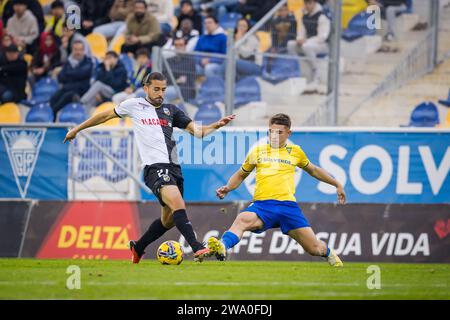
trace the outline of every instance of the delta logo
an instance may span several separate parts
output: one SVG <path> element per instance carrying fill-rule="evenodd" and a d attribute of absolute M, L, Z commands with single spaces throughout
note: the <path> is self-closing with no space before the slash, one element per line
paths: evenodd
<path fill-rule="evenodd" d="M 81 259 L 130 259 L 130 254 L 128 246 L 129 239 L 138 239 L 140 227 L 137 212 L 135 205 L 127 202 L 72 202 L 66 206 L 47 236 L 37 254 L 37 258 L 58 258 Z"/>

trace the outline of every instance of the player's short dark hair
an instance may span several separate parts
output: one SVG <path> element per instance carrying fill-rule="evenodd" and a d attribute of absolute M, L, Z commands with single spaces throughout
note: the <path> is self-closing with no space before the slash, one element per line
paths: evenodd
<path fill-rule="evenodd" d="M 136 5 L 137 4 L 143 4 L 146 9 L 147 9 L 148 6 L 145 0 L 137 0 L 133 3 Z"/>
<path fill-rule="evenodd" d="M 151 72 L 144 78 L 142 84 L 145 85 L 151 85 L 151 81 L 153 80 L 162 81 L 167 81 L 167 79 L 162 73 L 156 72 Z"/>
<path fill-rule="evenodd" d="M 270 118 L 269 122 L 269 126 L 270 125 L 274 124 L 283 125 L 290 129 L 291 127 L 291 120 L 289 116 L 287 114 L 279 113 L 280 114 L 276 114 Z"/>

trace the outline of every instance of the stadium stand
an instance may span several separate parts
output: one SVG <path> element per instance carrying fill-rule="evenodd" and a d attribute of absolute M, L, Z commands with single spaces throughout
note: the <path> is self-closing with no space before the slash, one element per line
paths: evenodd
<path fill-rule="evenodd" d="M 261 89 L 258 82 L 257 83 L 256 77 L 247 77 L 242 79 L 236 84 L 235 93 L 235 107 L 239 107 L 248 103 L 257 101 L 261 101 Z"/>
<path fill-rule="evenodd" d="M 20 123 L 21 121 L 21 115 L 20 110 L 17 104 L 13 103 L 6 103 L 2 105 L 0 105 L 0 123 Z"/>
<path fill-rule="evenodd" d="M 115 107 L 114 103 L 110 102 L 107 102 L 103 103 L 95 109 L 93 115 L 95 115 L 104 111 L 113 109 Z M 118 126 L 120 123 L 120 118 L 114 118 L 101 125 L 104 126 Z"/>
<path fill-rule="evenodd" d="M 53 110 L 51 108 L 48 103 L 40 103 L 30 108 L 30 109 L 26 116 L 25 122 L 30 123 L 44 123 L 53 122 L 54 118 Z"/>
<path fill-rule="evenodd" d="M 205 126 L 219 120 L 222 116 L 220 109 L 213 103 L 207 103 L 200 105 L 200 106 L 196 114 L 195 113 L 194 121 L 198 122 L 202 122 Z"/>
<path fill-rule="evenodd" d="M 449 88 L 448 96 L 446 100 L 440 99 L 437 101 L 441 104 L 447 107 L 450 107 L 450 90 Z"/>
<path fill-rule="evenodd" d="M 92 52 L 93 55 L 97 58 L 101 60 L 103 60 L 106 54 L 108 48 L 108 44 L 106 39 L 102 34 L 98 33 L 90 33 L 90 34 L 86 36 L 86 40 L 89 44 L 91 48 Z"/>
<path fill-rule="evenodd" d="M 415 107 L 416 108 L 412 111 L 409 126 L 418 127 L 433 127 L 439 124 L 439 114 L 437 108 L 435 104 L 430 102 L 424 102 Z"/>
<path fill-rule="evenodd" d="M 83 122 L 84 121 L 88 118 L 88 116 L 82 104 L 78 103 L 71 103 L 67 105 L 59 112 L 59 122 L 64 123 L 74 123 L 78 124 Z"/>

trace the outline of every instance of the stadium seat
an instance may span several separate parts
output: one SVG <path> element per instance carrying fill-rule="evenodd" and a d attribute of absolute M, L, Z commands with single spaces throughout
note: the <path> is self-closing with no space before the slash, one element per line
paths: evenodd
<path fill-rule="evenodd" d="M 119 55 L 121 54 L 121 48 L 122 46 L 125 42 L 125 35 L 123 34 L 117 37 L 118 38 L 113 39 L 113 41 L 111 44 L 111 50 L 115 52 Z"/>
<path fill-rule="evenodd" d="M 447 107 L 450 107 L 450 88 L 449 90 L 448 96 L 447 100 L 438 100 L 439 103 Z"/>
<path fill-rule="evenodd" d="M 287 1 L 288 9 L 289 11 L 294 12 L 300 11 L 303 7 L 304 5 L 304 1 L 302 0 L 289 0 Z"/>
<path fill-rule="evenodd" d="M 263 31 L 257 31 L 256 34 L 259 39 L 259 51 L 262 52 L 266 52 L 272 46 L 271 39 L 271 35 L 269 32 Z"/>
<path fill-rule="evenodd" d="M 368 5 L 366 1 L 367 0 L 343 0 L 342 7 L 342 16 L 341 23 L 342 29 L 346 29 L 351 19 L 356 15 L 366 9 Z"/>
<path fill-rule="evenodd" d="M 14 103 L 7 103 L 0 105 L 0 123 L 12 123 L 16 124 L 21 122 L 21 117 L 20 110 L 18 105 Z"/>
<path fill-rule="evenodd" d="M 445 122 L 444 127 L 449 128 L 450 128 L 450 110 L 448 110 L 446 115 L 446 119 Z"/>
<path fill-rule="evenodd" d="M 343 39 L 349 41 L 353 41 L 364 36 L 372 36 L 376 34 L 376 29 L 371 30 L 367 26 L 367 21 L 370 17 L 372 15 L 364 11 L 363 11 L 353 17 L 349 23 L 347 29 L 343 31 L 342 36 Z"/>
<path fill-rule="evenodd" d="M 186 109 L 184 105 L 185 104 L 179 103 L 175 105 L 175 106 L 186 114 L 188 114 Z"/>
<path fill-rule="evenodd" d="M 260 86 L 255 77 L 247 77 L 242 79 L 236 84 L 235 93 L 235 107 L 239 107 L 248 103 L 257 101 L 261 101 L 261 91 Z"/>
<path fill-rule="evenodd" d="M 201 85 L 197 99 L 197 104 L 200 105 L 209 102 L 213 103 L 216 102 L 223 102 L 225 95 L 225 84 L 224 80 L 220 77 L 207 77 Z"/>
<path fill-rule="evenodd" d="M 286 59 L 284 58 L 274 58 L 264 57 L 263 61 L 262 76 L 263 79 L 273 84 L 277 84 L 281 82 L 290 78 L 296 78 L 301 76 L 299 60 L 291 58 Z"/>
<path fill-rule="evenodd" d="M 219 22 L 220 26 L 225 30 L 230 29 L 234 29 L 238 20 L 242 18 L 242 15 L 238 13 L 232 12 L 230 12 L 220 17 Z"/>
<path fill-rule="evenodd" d="M 46 77 L 41 79 L 33 86 L 32 91 L 32 99 L 36 103 L 43 103 L 48 102 L 53 95 L 58 91 L 59 87 L 58 83 L 53 79 L 50 77 Z"/>
<path fill-rule="evenodd" d="M 67 105 L 59 112 L 59 122 L 66 123 L 74 123 L 78 124 L 81 123 L 87 119 L 88 117 L 84 108 L 82 104 L 78 103 L 71 103 Z"/>
<path fill-rule="evenodd" d="M 128 79 L 131 79 L 133 77 L 134 69 L 134 62 L 132 58 L 131 58 L 126 54 L 120 54 L 119 59 L 120 57 L 120 60 L 124 65 L 127 71 L 127 75 Z"/>
<path fill-rule="evenodd" d="M 412 0 L 406 0 L 406 6 L 407 8 L 405 10 L 397 12 L 396 15 L 397 17 L 403 14 L 411 14 L 413 11 L 413 5 Z"/>
<path fill-rule="evenodd" d="M 25 122 L 30 123 L 52 123 L 54 120 L 54 115 L 53 111 L 48 103 L 39 103 L 39 104 L 35 106 L 30 109 L 26 116 Z"/>
<path fill-rule="evenodd" d="M 92 33 L 86 36 L 86 40 L 88 43 L 91 49 L 93 56 L 101 60 L 103 60 L 105 56 L 108 49 L 108 44 L 106 39 L 102 34 L 98 33 Z"/>
<path fill-rule="evenodd" d="M 33 57 L 31 54 L 24 54 L 23 59 L 24 57 L 24 59 L 27 63 L 28 67 L 30 67 L 32 63 Z"/>
<path fill-rule="evenodd" d="M 88 140 L 86 140 L 84 147 L 80 153 L 80 160 L 78 164 L 78 168 L 75 176 L 75 180 L 83 182 L 95 176 L 103 177 L 107 177 L 106 173 L 107 171 L 107 162 L 104 153 L 99 150 Z M 92 132 L 91 135 L 95 142 L 107 150 L 111 150 L 112 141 L 109 133 Z"/>
<path fill-rule="evenodd" d="M 221 113 L 220 109 L 213 103 L 205 103 L 200 106 L 194 118 L 194 121 L 203 123 L 203 125 L 208 125 L 216 121 L 220 120 L 222 116 Z"/>
<path fill-rule="evenodd" d="M 439 124 L 439 114 L 436 105 L 431 102 L 423 102 L 414 108 L 411 114 L 409 126 L 418 127 L 433 127 Z"/>
<path fill-rule="evenodd" d="M 93 115 L 95 115 L 105 111 L 113 109 L 115 106 L 115 104 L 111 102 L 105 102 L 97 107 L 94 112 Z M 102 124 L 101 126 L 119 126 L 121 121 L 120 118 L 114 118 Z"/>

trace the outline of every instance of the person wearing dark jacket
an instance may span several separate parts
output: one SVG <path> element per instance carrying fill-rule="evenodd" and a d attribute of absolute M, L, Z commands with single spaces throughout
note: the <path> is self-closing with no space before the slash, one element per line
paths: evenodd
<path fill-rule="evenodd" d="M 249 16 L 250 20 L 255 21 L 259 20 L 277 4 L 280 0 L 243 0 L 238 3 L 237 8 L 237 12 L 241 13 L 244 17 Z"/>
<path fill-rule="evenodd" d="M 11 45 L 5 48 L 4 49 L 5 54 L 0 57 L 0 104 L 7 102 L 18 102 L 21 100 L 26 99 L 25 89 L 27 77 L 27 64 L 21 56 L 18 47 L 12 43 Z"/>
<path fill-rule="evenodd" d="M 193 8 L 193 5 L 191 0 L 182 0 L 180 3 L 180 15 L 176 18 L 178 18 L 178 23 L 177 30 L 180 30 L 181 24 L 184 19 L 188 19 L 192 21 L 193 29 L 198 31 L 200 35 L 203 33 L 203 24 L 201 15 Z"/>
<path fill-rule="evenodd" d="M 85 55 L 84 43 L 81 41 L 74 41 L 72 45 L 72 52 L 58 76 L 58 82 L 62 84 L 62 88 L 57 91 L 50 101 L 51 108 L 52 108 L 56 117 L 57 112 L 67 104 L 73 101 L 76 96 L 80 97 L 89 89 L 91 76 L 93 69 L 93 63 L 91 58 Z"/>
<path fill-rule="evenodd" d="M 85 36 L 92 32 L 95 27 L 111 22 L 111 21 L 107 13 L 109 12 L 114 3 L 114 0 L 103 0 L 99 1 L 91 0 L 76 0 L 76 3 L 80 5 L 82 19 L 81 24 L 81 33 Z"/>
<path fill-rule="evenodd" d="M 385 41 L 393 41 L 396 37 L 396 20 L 397 14 L 406 10 L 407 8 L 407 0 L 367 0 L 369 5 L 376 5 L 381 7 L 382 18 L 384 16 L 386 17 L 388 30 L 385 36 Z"/>
<path fill-rule="evenodd" d="M 18 2 L 22 3 L 22 2 L 26 4 L 27 8 L 34 16 L 37 20 L 38 24 L 39 32 L 40 33 L 44 30 L 45 26 L 45 22 L 43 10 L 41 5 L 39 1 L 37 0 L 24 0 Z M 4 26 L 8 25 L 7 24 L 7 21 L 14 15 L 14 11 L 13 6 L 17 2 L 13 0 L 13 1 L 9 0 L 6 4 L 3 11 L 3 15 L 2 18 Z"/>
<path fill-rule="evenodd" d="M 128 86 L 127 79 L 127 72 L 125 67 L 119 59 L 117 53 L 113 51 L 108 51 L 103 62 L 99 67 L 97 72 L 96 81 L 91 86 L 81 99 L 81 101 L 88 110 L 95 106 L 106 99 L 110 100 L 114 94 L 123 91 Z"/>

